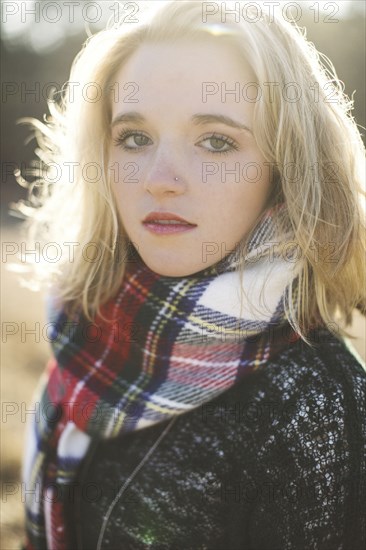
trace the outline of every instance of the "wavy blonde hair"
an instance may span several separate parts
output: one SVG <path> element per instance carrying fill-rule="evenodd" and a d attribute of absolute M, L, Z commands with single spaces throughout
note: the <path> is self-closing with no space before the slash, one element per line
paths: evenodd
<path fill-rule="evenodd" d="M 202 2 L 171 1 L 152 14 L 147 13 L 139 23 L 109 26 L 88 39 L 74 61 L 70 76 L 59 102 L 48 102 L 51 116 L 42 123 L 33 119 L 21 119 L 33 126 L 38 142 L 41 165 L 36 182 L 32 184 L 29 203 L 18 206 L 31 218 L 29 228 L 33 237 L 56 241 L 63 233 L 65 242 L 76 242 L 72 256 L 59 264 L 58 269 L 48 269 L 48 275 L 56 286 L 59 299 L 70 307 L 81 307 L 89 320 L 100 311 L 100 306 L 117 292 L 125 271 L 125 258 L 130 244 L 118 213 L 107 168 L 111 115 L 111 95 L 116 73 L 143 42 L 171 42 L 182 38 L 209 37 L 230 43 L 249 64 L 261 86 L 262 98 L 254 105 L 254 136 L 272 171 L 272 192 L 267 204 L 285 203 L 286 218 L 277 224 L 277 238 L 280 243 L 290 227 L 303 259 L 297 292 L 290 288 L 289 303 L 296 304 L 287 315 L 304 340 L 309 329 L 320 322 L 327 324 L 334 333 L 351 336 L 333 323 L 336 312 L 347 327 L 352 321 L 352 312 L 356 306 L 365 314 L 365 268 L 366 230 L 362 201 L 365 196 L 363 176 L 364 148 L 357 126 L 351 115 L 353 104 L 344 94 L 332 63 L 326 68 L 314 46 L 307 41 L 301 29 L 277 16 L 272 21 L 263 13 L 258 21 L 222 22 L 219 13 L 211 15 L 206 23 L 202 18 Z M 85 90 L 92 83 L 96 83 L 102 97 L 85 98 Z M 98 245 L 98 255 L 93 261 L 84 254 L 89 242 Z M 288 90 L 295 85 L 302 98 L 297 101 L 289 97 Z M 85 166 L 96 170 L 94 177 L 85 177 Z M 288 168 L 295 167 L 300 177 L 289 177 Z M 326 100 L 332 82 L 332 103 Z M 55 184 L 55 168 L 62 173 Z M 250 235 L 240 245 L 244 251 Z M 75 171 L 70 178 L 71 165 Z M 315 100 L 315 88 L 319 97 Z"/>

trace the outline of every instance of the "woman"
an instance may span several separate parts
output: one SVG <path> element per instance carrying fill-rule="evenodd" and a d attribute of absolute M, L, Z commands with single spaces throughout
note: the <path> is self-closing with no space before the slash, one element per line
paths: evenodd
<path fill-rule="evenodd" d="M 43 176 L 44 204 L 35 214 L 35 228 L 46 227 L 48 239 L 59 241 L 63 225 L 64 260 L 50 292 L 49 308 L 53 353 L 38 389 L 42 415 L 29 429 L 23 476 L 27 490 L 27 538 L 24 548 L 99 548 L 316 549 L 362 549 L 365 543 L 365 520 L 362 484 L 365 480 L 364 368 L 344 339 L 355 306 L 365 312 L 365 228 L 362 209 L 362 141 L 339 86 L 334 89 L 338 103 L 328 102 L 325 85 L 328 77 L 313 48 L 293 25 L 265 15 L 222 23 L 220 12 L 203 16 L 204 3 L 167 2 L 152 16 L 135 23 L 108 29 L 90 38 L 73 65 L 69 85 L 59 110 L 52 106 L 53 119 L 37 126 L 48 167 Z M 66 172 L 50 192 L 52 160 Z"/>

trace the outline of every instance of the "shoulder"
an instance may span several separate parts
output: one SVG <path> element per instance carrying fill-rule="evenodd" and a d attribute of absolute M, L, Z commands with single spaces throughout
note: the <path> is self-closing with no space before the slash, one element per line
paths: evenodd
<path fill-rule="evenodd" d="M 249 400 L 256 415 L 251 425 L 253 435 L 249 454 L 252 458 L 251 479 L 257 489 L 258 497 L 251 509 L 250 528 L 252 548 L 363 548 L 366 510 L 362 487 L 366 478 L 365 448 L 366 444 L 366 417 L 365 412 L 366 374 L 362 365 L 343 342 L 324 329 L 312 334 L 315 344 L 312 348 L 301 340 L 292 344 L 272 361 L 253 372 L 241 386 L 240 398 Z M 238 453 L 239 471 L 248 460 L 248 452 Z"/>
<path fill-rule="evenodd" d="M 319 405 L 322 401 L 337 397 L 337 403 L 351 406 L 364 407 L 364 397 L 366 390 L 366 370 L 360 359 L 352 352 L 349 344 L 333 335 L 330 331 L 324 328 L 311 332 L 309 336 L 312 346 L 300 339 L 288 347 L 269 363 L 258 369 L 257 378 L 261 385 L 265 384 L 266 390 L 284 399 L 311 400 L 316 400 Z"/>
<path fill-rule="evenodd" d="M 322 329 L 311 335 L 315 346 L 310 346 L 301 340 L 291 345 L 270 362 L 260 367 L 249 375 L 234 391 L 233 398 L 238 401 L 244 401 L 252 411 L 250 429 L 256 434 L 255 441 L 268 450 L 278 451 L 278 443 L 288 456 L 305 456 L 315 469 L 318 461 L 342 463 L 347 469 L 351 463 L 366 466 L 364 461 L 366 442 L 366 373 L 362 364 L 351 352 L 346 343 L 332 335 L 328 330 Z M 243 429 L 249 429 L 247 424 Z"/>

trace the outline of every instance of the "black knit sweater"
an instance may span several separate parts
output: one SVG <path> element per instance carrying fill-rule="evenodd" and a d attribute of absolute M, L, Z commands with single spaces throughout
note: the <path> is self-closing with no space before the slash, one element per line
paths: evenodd
<path fill-rule="evenodd" d="M 366 504 L 365 492 L 366 470 L 366 419 L 365 414 L 366 374 L 364 368 L 343 343 L 324 329 L 311 333 L 317 347 L 311 348 L 300 339 L 269 364 L 251 373 L 239 383 L 205 405 L 179 416 L 172 427 L 134 478 L 114 508 L 106 529 L 101 549 L 136 550 L 144 549 L 165 550 L 365 550 Z M 89 453 L 79 474 L 80 488 L 73 506 L 69 506 L 70 521 L 75 528 L 75 548 L 96 549 L 103 517 L 122 484 L 128 478 L 169 423 L 165 422 L 97 445 Z M 82 547 L 77 541 L 81 535 Z"/>

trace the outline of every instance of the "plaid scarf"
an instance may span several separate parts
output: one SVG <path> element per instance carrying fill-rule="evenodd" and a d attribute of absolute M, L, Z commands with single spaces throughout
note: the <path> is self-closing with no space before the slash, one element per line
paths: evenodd
<path fill-rule="evenodd" d="M 274 235 L 273 210 L 267 210 L 249 244 L 242 281 L 245 293 L 244 314 L 240 315 L 239 275 L 236 269 L 238 260 L 235 250 L 217 264 L 193 275 L 182 277 L 161 276 L 150 270 L 138 256 L 128 264 L 119 292 L 102 307 L 102 314 L 89 323 L 80 311 L 72 316 L 50 304 L 49 314 L 53 329 L 52 341 L 53 357 L 48 363 L 36 392 L 36 400 L 40 413 L 28 427 L 27 445 L 23 465 L 23 483 L 26 490 L 26 550 L 43 549 L 70 550 L 70 535 L 65 515 L 67 504 L 67 489 L 75 482 L 78 470 L 92 442 L 123 435 L 189 411 L 216 397 L 259 366 L 268 363 L 281 349 L 300 338 L 285 319 L 285 288 L 297 280 L 295 267 L 299 264 L 280 254 L 268 254 Z M 264 300 L 261 290 L 266 280 Z"/>

